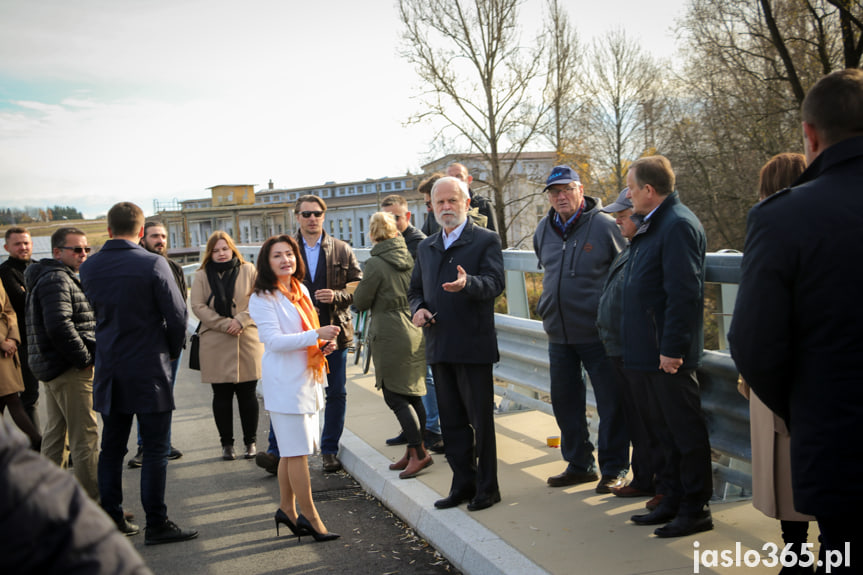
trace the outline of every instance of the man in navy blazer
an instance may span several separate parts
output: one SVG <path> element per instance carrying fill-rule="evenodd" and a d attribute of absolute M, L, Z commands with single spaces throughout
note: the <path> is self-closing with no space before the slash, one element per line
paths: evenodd
<path fill-rule="evenodd" d="M 96 313 L 96 346 L 94 392 L 94 409 L 102 414 L 103 427 L 98 476 L 101 505 L 127 535 L 138 534 L 138 528 L 124 519 L 122 503 L 122 472 L 133 415 L 138 417 L 143 445 L 143 463 L 141 477 L 141 501 L 146 514 L 145 545 L 193 539 L 198 531 L 181 529 L 168 518 L 164 498 L 171 417 L 174 404 L 171 382 L 171 359 L 179 356 L 184 343 L 187 313 L 184 302 L 168 264 L 163 257 L 149 252 L 138 244 L 144 230 L 144 214 L 136 204 L 121 201 L 108 211 L 108 231 L 111 239 L 80 268 L 81 284 Z"/>
<path fill-rule="evenodd" d="M 791 475 L 795 510 L 815 516 L 819 524 L 821 547 L 835 573 L 859 573 L 863 567 L 863 492 L 860 488 L 863 475 L 858 446 L 863 430 L 863 308 L 859 304 L 863 275 L 863 243 L 859 238 L 863 220 L 863 70 L 846 69 L 824 76 L 810 89 L 802 104 L 802 123 L 808 167 L 792 187 L 761 201 L 749 212 L 740 284 L 729 337 L 731 353 L 741 374 L 763 402 L 786 421 L 791 434 Z"/>
<path fill-rule="evenodd" d="M 504 288 L 504 274 L 500 238 L 497 234 L 473 224 L 467 216 L 470 200 L 466 183 L 452 177 L 443 177 L 434 184 L 431 195 L 435 216 L 442 228 L 420 243 L 408 294 L 414 324 L 425 328 L 426 358 L 433 370 L 446 456 L 454 475 L 449 495 L 435 503 L 436 508 L 450 508 L 469 500 L 468 509 L 473 511 L 487 508 L 500 501 L 497 473 L 496 443 L 493 415 L 494 406 L 492 364 L 499 359 L 494 323 L 494 301 Z"/>

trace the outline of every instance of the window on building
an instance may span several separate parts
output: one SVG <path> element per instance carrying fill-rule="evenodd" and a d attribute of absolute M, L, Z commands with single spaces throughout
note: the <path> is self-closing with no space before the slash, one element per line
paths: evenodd
<path fill-rule="evenodd" d="M 395 189 L 399 190 L 402 189 L 402 182 L 400 181 L 398 181 L 394 183 L 394 185 Z"/>
<path fill-rule="evenodd" d="M 364 229 L 364 220 L 361 216 L 358 220 L 359 228 L 359 241 L 360 247 L 365 247 L 366 243 L 366 235 Z"/>
<path fill-rule="evenodd" d="M 390 182 L 386 182 L 384 185 L 384 190 L 388 191 L 392 189 L 392 185 Z"/>
<path fill-rule="evenodd" d="M 343 220 L 339 218 L 338 223 L 338 238 L 344 240 L 344 233 Z"/>
<path fill-rule="evenodd" d="M 352 227 L 353 221 L 352 219 L 348 219 L 347 221 L 348 235 L 348 240 L 347 238 L 348 243 L 353 244 L 353 231 Z"/>
<path fill-rule="evenodd" d="M 334 235 L 334 222 L 335 221 L 331 220 L 329 222 L 329 232 L 331 236 Z"/>

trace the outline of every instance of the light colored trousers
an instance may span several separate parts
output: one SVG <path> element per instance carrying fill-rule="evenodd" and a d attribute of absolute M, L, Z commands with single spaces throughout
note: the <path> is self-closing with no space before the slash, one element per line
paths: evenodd
<path fill-rule="evenodd" d="M 73 465 L 73 473 L 83 488 L 94 501 L 99 501 L 97 474 L 99 448 L 98 425 L 96 415 L 93 409 L 93 366 L 80 370 L 73 367 L 51 381 L 42 382 L 46 412 L 46 417 L 43 423 L 43 440 L 41 448 L 41 454 L 61 467 L 67 462 L 66 440 L 67 433 Z"/>

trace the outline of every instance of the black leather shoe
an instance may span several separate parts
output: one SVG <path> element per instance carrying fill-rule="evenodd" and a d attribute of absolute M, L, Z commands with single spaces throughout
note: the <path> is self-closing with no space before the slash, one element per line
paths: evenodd
<path fill-rule="evenodd" d="M 342 465 L 338 458 L 336 454 L 326 453 L 322 453 L 322 465 L 323 471 L 329 473 L 336 472 L 342 469 Z"/>
<path fill-rule="evenodd" d="M 443 439 L 441 434 L 434 433 L 426 430 L 425 435 L 424 442 L 427 449 L 435 453 L 441 454 L 445 453 L 445 449 Z"/>
<path fill-rule="evenodd" d="M 231 461 L 236 459 L 236 454 L 233 446 L 223 446 L 222 451 L 222 459 L 227 461 Z"/>
<path fill-rule="evenodd" d="M 599 494 L 607 494 L 612 493 L 612 490 L 617 487 L 622 487 L 625 483 L 625 478 L 614 475 L 603 475 L 599 481 L 594 491 Z"/>
<path fill-rule="evenodd" d="M 472 499 L 467 506 L 468 511 L 476 511 L 488 508 L 501 501 L 501 497 L 499 491 L 489 496 L 478 496 Z"/>
<path fill-rule="evenodd" d="M 140 446 L 138 446 L 136 454 L 128 461 L 128 468 L 138 468 L 142 467 L 143 459 L 143 448 Z"/>
<path fill-rule="evenodd" d="M 680 537 L 711 530 L 714 527 L 710 510 L 707 509 L 695 515 L 678 515 L 668 524 L 658 528 L 653 532 L 656 536 L 661 538 Z"/>
<path fill-rule="evenodd" d="M 181 458 L 183 455 L 183 453 L 175 447 L 171 446 L 170 449 L 169 454 L 166 458 L 170 460 L 175 460 Z"/>
<path fill-rule="evenodd" d="M 438 509 L 444 509 L 456 507 L 462 503 L 471 501 L 474 496 L 472 493 L 463 493 L 451 492 L 448 496 L 442 499 L 435 501 L 434 506 Z"/>
<path fill-rule="evenodd" d="M 277 475 L 278 472 L 279 458 L 274 455 L 267 452 L 258 452 L 255 457 L 255 459 L 257 466 L 265 470 L 270 474 Z"/>
<path fill-rule="evenodd" d="M 198 536 L 197 530 L 186 530 L 182 529 L 170 520 L 166 520 L 162 525 L 154 527 L 148 526 L 145 531 L 145 545 L 152 545 L 184 541 L 193 539 Z"/>
<path fill-rule="evenodd" d="M 403 445 L 408 443 L 407 439 L 404 434 L 402 429 L 397 436 L 387 439 L 386 439 L 385 443 L 390 446 L 394 446 Z"/>
<path fill-rule="evenodd" d="M 632 522 L 638 525 L 657 525 L 670 522 L 676 517 L 677 512 L 667 507 L 659 507 L 649 513 L 634 515 L 630 518 Z"/>
<path fill-rule="evenodd" d="M 596 481 L 600 478 L 595 471 L 587 472 L 573 472 L 565 471 L 558 475 L 552 476 L 547 479 L 547 485 L 554 487 L 559 487 L 576 485 Z"/>
<path fill-rule="evenodd" d="M 124 516 L 120 519 L 116 519 L 114 520 L 117 527 L 120 532 L 127 536 L 132 536 L 136 535 L 140 532 L 140 528 L 136 525 L 132 523 Z"/>

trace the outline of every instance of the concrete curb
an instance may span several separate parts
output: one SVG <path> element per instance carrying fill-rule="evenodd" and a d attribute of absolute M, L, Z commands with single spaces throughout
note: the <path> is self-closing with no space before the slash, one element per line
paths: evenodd
<path fill-rule="evenodd" d="M 413 528 L 451 562 L 457 569 L 467 574 L 498 575 L 548 575 L 550 574 L 494 533 L 473 519 L 461 508 L 438 510 L 432 504 L 441 496 L 420 481 L 407 481 L 398 479 L 397 474 L 388 469 L 390 460 L 346 428 L 341 439 L 340 460 L 347 471 L 370 493 L 376 497 Z M 444 463 L 442 456 L 439 462 Z"/>

